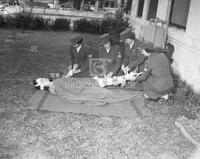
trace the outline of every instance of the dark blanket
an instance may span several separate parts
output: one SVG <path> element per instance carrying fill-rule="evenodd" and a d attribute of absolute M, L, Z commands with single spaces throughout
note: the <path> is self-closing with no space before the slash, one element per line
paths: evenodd
<path fill-rule="evenodd" d="M 55 86 L 54 90 L 56 94 L 57 95 L 65 101 L 72 103 L 86 104 L 91 105 L 103 105 L 128 101 L 129 101 L 138 97 L 138 92 L 132 91 L 119 90 L 121 89 L 112 90 L 104 88 L 100 88 L 95 80 L 90 78 L 61 78 L 54 81 L 54 86 Z"/>

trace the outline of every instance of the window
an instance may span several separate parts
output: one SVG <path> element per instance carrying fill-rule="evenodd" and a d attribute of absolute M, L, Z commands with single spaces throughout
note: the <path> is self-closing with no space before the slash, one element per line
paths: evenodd
<path fill-rule="evenodd" d="M 115 2 L 111 2 L 111 3 L 110 7 L 113 8 L 114 8 L 115 4 Z"/>
<path fill-rule="evenodd" d="M 171 10 L 170 14 L 169 23 L 171 25 L 179 28 L 186 29 L 186 27 L 188 16 L 190 4 L 190 0 L 172 0 L 171 6 Z"/>
<path fill-rule="evenodd" d="M 148 20 L 152 18 L 156 18 L 158 4 L 158 0 L 150 0 L 149 8 L 148 15 L 147 20 L 148 18 Z"/>
<path fill-rule="evenodd" d="M 139 0 L 138 10 L 137 13 L 137 17 L 142 17 L 143 10 L 144 4 L 144 0 Z"/>
<path fill-rule="evenodd" d="M 124 8 L 125 13 L 130 14 L 132 6 L 132 0 L 128 0 L 126 5 L 125 10 Z"/>

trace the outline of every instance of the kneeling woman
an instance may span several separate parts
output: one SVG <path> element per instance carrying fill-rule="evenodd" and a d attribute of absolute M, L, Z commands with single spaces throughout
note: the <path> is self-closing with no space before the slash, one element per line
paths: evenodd
<path fill-rule="evenodd" d="M 144 89 L 144 94 L 145 98 L 154 99 L 165 98 L 163 99 L 168 100 L 169 96 L 169 93 L 171 93 L 173 86 L 173 80 L 171 74 L 171 67 L 168 59 L 166 55 L 162 53 L 157 52 L 155 48 L 154 50 L 147 50 L 147 52 L 144 50 L 142 50 L 142 53 L 146 56 L 148 57 L 143 74 L 142 75 L 137 77 L 136 80 L 137 81 L 142 82 Z"/>
<path fill-rule="evenodd" d="M 75 77 L 88 77 L 89 75 L 89 58 L 93 56 L 92 55 L 89 48 L 85 46 L 83 41 L 84 41 L 83 37 L 79 34 L 74 34 L 70 39 L 70 43 L 69 41 L 70 46 L 70 50 L 69 61 L 68 68 L 69 70 L 73 69 L 73 65 L 74 66 L 78 68 L 77 72 L 78 73 L 73 76 Z"/>
<path fill-rule="evenodd" d="M 121 67 L 122 61 L 122 55 L 120 51 L 120 47 L 118 45 L 114 45 L 110 36 L 107 32 L 106 34 L 104 34 L 100 37 L 101 45 L 98 50 L 99 58 L 101 58 L 105 60 L 106 62 L 106 66 L 107 72 L 105 72 L 105 74 L 108 78 L 109 77 L 117 76 L 119 71 Z"/>

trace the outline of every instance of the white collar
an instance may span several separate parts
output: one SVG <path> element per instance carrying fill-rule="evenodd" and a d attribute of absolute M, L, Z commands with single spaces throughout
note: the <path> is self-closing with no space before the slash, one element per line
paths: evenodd
<path fill-rule="evenodd" d="M 81 44 L 80 46 L 76 48 L 77 52 L 77 54 L 80 50 L 82 46 Z"/>
<path fill-rule="evenodd" d="M 135 41 L 132 41 L 131 45 L 130 43 L 130 48 L 131 50 Z"/>
<path fill-rule="evenodd" d="M 109 52 L 111 48 L 111 47 L 108 48 L 104 47 L 104 49 L 105 49 L 108 54 Z"/>
<path fill-rule="evenodd" d="M 106 49 L 106 52 L 109 53 L 110 49 L 110 47 Z"/>

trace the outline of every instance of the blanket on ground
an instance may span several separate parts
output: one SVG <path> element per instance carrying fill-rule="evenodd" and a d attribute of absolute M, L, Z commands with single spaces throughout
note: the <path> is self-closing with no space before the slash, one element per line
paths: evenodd
<path fill-rule="evenodd" d="M 103 105 L 127 101 L 131 101 L 133 99 L 138 97 L 139 93 L 134 91 L 127 91 L 118 89 L 116 90 L 112 90 L 104 88 L 100 88 L 96 80 L 95 80 L 91 78 L 61 78 L 54 81 L 54 90 L 55 94 L 59 96 L 63 100 L 71 103 L 75 103 L 91 105 Z"/>

